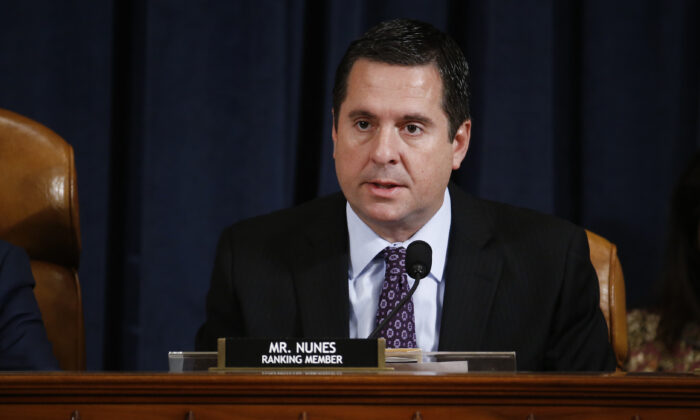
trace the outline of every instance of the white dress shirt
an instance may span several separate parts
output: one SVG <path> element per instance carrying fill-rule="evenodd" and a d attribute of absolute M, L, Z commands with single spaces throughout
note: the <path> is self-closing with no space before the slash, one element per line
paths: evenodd
<path fill-rule="evenodd" d="M 432 266 L 429 275 L 422 279 L 413 297 L 417 345 L 424 351 L 437 351 L 444 294 L 444 270 L 451 220 L 451 205 L 449 193 L 446 189 L 442 206 L 430 220 L 406 242 L 391 243 L 380 237 L 361 220 L 347 203 L 346 208 L 350 250 L 350 261 L 348 273 L 350 305 L 350 320 L 349 333 L 351 338 L 366 338 L 376 326 L 376 314 L 380 291 L 384 280 L 385 266 L 383 258 L 377 256 L 386 246 L 400 246 L 407 247 L 412 241 L 423 240 L 432 247 Z M 409 288 L 413 285 L 415 279 L 408 277 Z"/>

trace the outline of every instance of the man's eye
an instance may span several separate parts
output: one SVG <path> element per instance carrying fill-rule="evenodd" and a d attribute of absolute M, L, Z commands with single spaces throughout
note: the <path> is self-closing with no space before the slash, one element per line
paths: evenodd
<path fill-rule="evenodd" d="M 361 130 L 367 130 L 370 126 L 369 122 L 365 121 L 360 121 L 356 123 L 357 127 Z"/>
<path fill-rule="evenodd" d="M 421 132 L 421 128 L 418 126 L 414 124 L 407 124 L 405 128 L 408 133 L 411 134 L 418 134 Z"/>

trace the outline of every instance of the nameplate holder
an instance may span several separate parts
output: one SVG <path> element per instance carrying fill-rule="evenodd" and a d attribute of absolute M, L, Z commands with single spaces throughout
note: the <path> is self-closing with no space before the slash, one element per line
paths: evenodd
<path fill-rule="evenodd" d="M 385 369 L 385 356 L 386 342 L 384 338 L 374 339 L 301 339 L 293 338 L 279 339 L 235 338 L 218 338 L 217 368 L 210 368 L 217 371 L 272 369 L 276 370 L 299 369 L 321 370 L 334 369 L 347 370 L 368 369 Z"/>

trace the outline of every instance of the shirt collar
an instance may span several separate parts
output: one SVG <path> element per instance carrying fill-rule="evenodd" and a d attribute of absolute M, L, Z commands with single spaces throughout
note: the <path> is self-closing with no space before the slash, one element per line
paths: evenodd
<path fill-rule="evenodd" d="M 430 274 L 438 281 L 442 280 L 444 270 L 451 220 L 451 201 L 449 192 L 446 188 L 442 205 L 432 218 L 407 241 L 392 244 L 379 236 L 360 219 L 348 203 L 346 203 L 346 211 L 350 250 L 349 280 L 353 280 L 360 275 L 377 255 L 381 251 L 388 246 L 402 246 L 407 247 L 412 241 L 422 240 L 428 243 L 432 249 L 432 264 Z"/>

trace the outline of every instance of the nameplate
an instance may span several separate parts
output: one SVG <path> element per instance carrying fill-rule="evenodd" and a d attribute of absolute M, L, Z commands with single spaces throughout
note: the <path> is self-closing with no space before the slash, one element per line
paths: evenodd
<path fill-rule="evenodd" d="M 218 348 L 217 369 L 264 368 L 280 369 L 309 368 L 320 369 L 335 368 L 339 369 L 350 368 L 385 368 L 385 339 L 267 339 L 245 338 L 218 338 Z"/>

